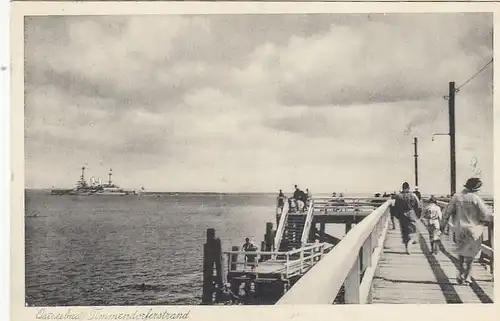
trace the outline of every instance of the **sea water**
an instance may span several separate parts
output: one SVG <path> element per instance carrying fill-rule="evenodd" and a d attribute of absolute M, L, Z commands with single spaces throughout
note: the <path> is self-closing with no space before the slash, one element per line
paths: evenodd
<path fill-rule="evenodd" d="M 55 196 L 46 191 L 27 190 L 26 194 L 25 249 L 26 303 L 30 306 L 51 306 L 140 305 L 182 305 L 197 304 L 201 303 L 203 249 L 207 228 L 214 228 L 217 236 L 221 238 L 223 249 L 228 250 L 234 245 L 243 245 L 245 237 L 250 237 L 258 247 L 264 236 L 266 222 L 273 222 L 275 229 L 276 195 L 262 194 L 146 194 L 138 196 Z M 344 227 L 340 225 L 327 225 L 327 232 L 337 237 L 343 237 Z"/>

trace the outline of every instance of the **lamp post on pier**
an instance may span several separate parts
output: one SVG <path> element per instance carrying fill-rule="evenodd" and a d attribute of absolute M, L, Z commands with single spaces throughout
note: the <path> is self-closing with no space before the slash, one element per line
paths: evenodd
<path fill-rule="evenodd" d="M 414 162 L 415 180 L 415 187 L 417 187 L 419 186 L 418 177 L 418 138 L 416 137 L 414 137 Z"/>
<path fill-rule="evenodd" d="M 455 139 L 455 95 L 456 91 L 454 82 L 449 82 L 449 95 L 444 98 L 448 100 L 449 114 L 449 133 L 437 133 L 432 135 L 432 141 L 434 141 L 435 136 L 444 135 L 450 136 L 450 196 L 456 193 L 456 162 Z"/>

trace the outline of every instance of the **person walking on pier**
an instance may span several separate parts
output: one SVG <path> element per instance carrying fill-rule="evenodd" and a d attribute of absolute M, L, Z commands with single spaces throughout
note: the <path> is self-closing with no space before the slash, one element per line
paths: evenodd
<path fill-rule="evenodd" d="M 437 199 L 432 195 L 428 202 L 428 205 L 425 210 L 424 215 L 425 219 L 429 222 L 427 224 L 429 232 L 430 239 L 431 251 L 437 255 L 439 247 L 441 234 L 440 226 L 440 222 L 442 219 L 442 212 L 440 208 L 437 204 Z"/>
<path fill-rule="evenodd" d="M 393 202 L 390 207 L 390 218 L 392 225 L 392 229 L 394 230 L 396 229 L 395 224 L 395 220 L 394 222 L 395 217 L 397 218 L 396 214 L 395 201 L 396 197 L 396 193 L 395 192 L 391 195 L 391 199 Z"/>
<path fill-rule="evenodd" d="M 419 189 L 416 185 L 414 192 L 414 193 L 417 197 L 419 200 L 420 202 L 421 200 L 421 192 L 420 194 Z"/>
<path fill-rule="evenodd" d="M 458 242 L 457 253 L 459 257 L 460 265 L 457 280 L 459 284 L 471 285 L 471 276 L 472 262 L 481 249 L 483 238 L 484 227 L 483 223 L 494 220 L 492 211 L 476 193 L 482 188 L 482 181 L 478 178 L 471 178 L 467 180 L 461 193 L 457 193 L 452 196 L 449 203 L 444 212 L 441 227 L 442 232 L 450 219 L 452 224 L 451 229 L 456 233 Z"/>
<path fill-rule="evenodd" d="M 411 254 L 411 246 L 417 242 L 416 238 L 417 230 L 416 225 L 417 217 L 417 213 L 420 209 L 420 203 L 416 195 L 411 192 L 409 184 L 405 181 L 402 185 L 402 191 L 395 198 L 394 207 L 395 214 L 399 220 L 403 243 L 407 254 Z"/>

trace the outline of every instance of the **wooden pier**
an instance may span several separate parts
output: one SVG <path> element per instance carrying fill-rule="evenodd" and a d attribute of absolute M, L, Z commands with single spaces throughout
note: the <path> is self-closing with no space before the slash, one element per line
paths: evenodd
<path fill-rule="evenodd" d="M 389 228 L 392 199 L 379 198 L 314 198 L 304 212 L 289 210 L 287 201 L 277 212 L 277 228 L 273 231 L 273 224 L 268 221 L 261 249 L 256 251 L 242 251 L 234 245 L 231 251 L 220 251 L 220 241 L 210 241 L 214 236 L 212 230 L 207 231 L 207 243 L 217 248 L 205 251 L 216 258 L 205 257 L 204 304 L 213 304 L 222 301 L 228 290 L 227 283 L 234 297 L 247 298 L 243 304 L 356 304 L 379 303 L 454 303 L 493 302 L 493 223 L 485 229 L 486 239 L 474 265 L 472 285 L 468 287 L 456 284 L 457 260 L 454 254 L 455 245 L 453 233 L 443 237 L 441 252 L 434 256 L 429 249 L 429 239 L 426 226 L 419 220 L 418 224 L 420 237 L 419 243 L 414 246 L 413 255 L 405 255 L 399 228 Z M 346 235 L 340 239 L 326 233 L 325 224 L 345 224 Z M 447 206 L 445 198 L 438 203 L 442 207 Z"/>
<path fill-rule="evenodd" d="M 431 253 L 427 228 L 419 221 L 418 226 L 420 232 L 419 243 L 413 246 L 412 256 L 405 254 L 398 225 L 395 230 L 390 229 L 388 232 L 376 275 L 373 281 L 373 298 L 372 303 L 401 304 L 458 303 L 493 303 L 493 275 L 487 262 L 481 262 L 479 255 L 473 265 L 474 282 L 471 287 L 457 284 L 457 272 L 458 260 L 454 252 L 456 245 L 448 234 L 442 236 L 442 246 L 437 256 Z"/>

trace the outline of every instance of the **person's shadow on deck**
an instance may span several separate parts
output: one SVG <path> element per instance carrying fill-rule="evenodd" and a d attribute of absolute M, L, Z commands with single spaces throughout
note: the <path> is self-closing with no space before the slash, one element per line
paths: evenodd
<path fill-rule="evenodd" d="M 489 296 L 481 287 L 476 281 L 473 277 L 471 277 L 472 281 L 471 285 L 470 286 L 473 291 L 482 303 L 493 303 L 493 301 Z M 458 259 L 447 251 L 441 242 L 440 246 L 440 250 L 454 265 L 457 269 L 458 270 L 460 266 L 460 263 Z"/>

